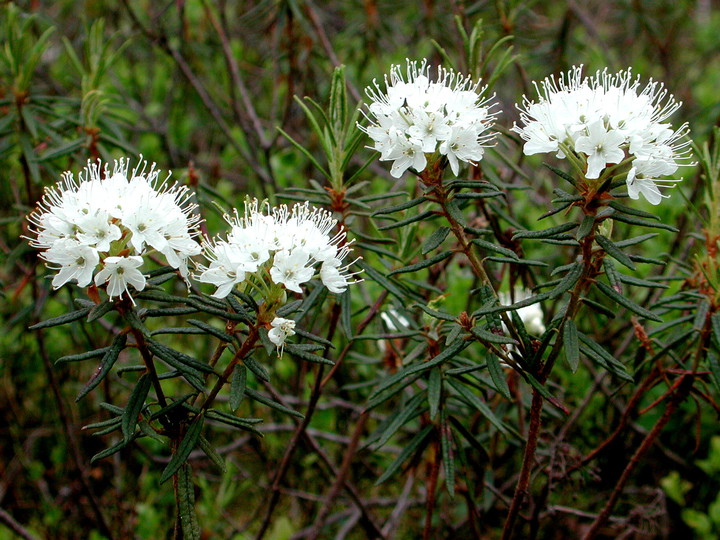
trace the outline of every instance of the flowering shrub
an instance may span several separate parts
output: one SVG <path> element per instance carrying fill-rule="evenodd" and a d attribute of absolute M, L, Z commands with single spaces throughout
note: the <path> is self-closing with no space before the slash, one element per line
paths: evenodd
<path fill-rule="evenodd" d="M 689 454 L 710 444 L 720 384 L 720 130 L 701 145 L 690 142 L 688 118 L 699 141 L 716 118 L 713 98 L 694 93 L 695 68 L 673 78 L 674 31 L 662 36 L 660 65 L 627 59 L 648 74 L 660 69 L 682 106 L 662 83 L 624 71 L 583 72 L 581 65 L 551 76 L 544 67 L 586 54 L 575 42 L 583 6 L 569 6 L 562 31 L 574 39 L 529 46 L 561 6 L 496 3 L 471 7 L 427 4 L 427 24 L 416 25 L 417 9 L 399 5 L 390 19 L 381 3 L 363 3 L 364 25 L 347 25 L 333 5 L 267 3 L 250 15 L 241 5 L 209 1 L 141 11 L 134 2 L 106 6 L 114 23 L 131 21 L 135 39 L 125 47 L 108 37 L 100 20 L 83 32 L 74 25 L 58 25 L 65 49 L 48 26 L 55 12 L 33 6 L 48 17 L 33 17 L 11 4 L 2 10 L 0 40 L 0 157 L 8 161 L 9 181 L 0 196 L 13 202 L 3 235 L 3 374 L 9 382 L 0 397 L 7 436 L 0 448 L 10 458 L 0 481 L 0 523 L 26 539 L 34 536 L 18 519 L 35 528 L 47 537 L 165 538 L 173 514 L 173 537 L 438 538 L 674 537 L 683 532 L 681 519 L 712 509 L 718 486 L 697 472 Z M 444 36 L 430 59 L 391 65 L 399 47 L 414 51 L 430 30 Z M 174 168 L 175 178 L 134 157 L 136 148 Z M 354 60 L 330 74 L 322 58 Z M 403 28 L 390 40 L 374 34 L 385 25 Z M 458 12 L 455 28 L 439 23 L 450 10 Z M 469 19 L 496 9 L 487 26 Z M 373 46 L 342 50 L 361 36 Z M 619 26 L 604 18 L 598 36 Z M 64 399 L 69 391 L 75 399 L 71 415 Z M 692 422 L 696 441 L 683 437 Z"/>

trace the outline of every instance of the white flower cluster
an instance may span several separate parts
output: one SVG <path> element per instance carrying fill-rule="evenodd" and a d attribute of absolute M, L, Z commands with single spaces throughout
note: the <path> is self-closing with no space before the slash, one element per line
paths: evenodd
<path fill-rule="evenodd" d="M 191 195 L 187 189 L 176 184 L 169 187 L 166 179 L 158 183 L 159 171 L 143 160 L 131 171 L 129 160 L 122 158 L 114 162 L 112 169 L 101 161 L 89 162 L 76 181 L 71 172 L 64 173 L 62 181 L 52 188 L 47 189 L 37 209 L 28 217 L 34 237 L 29 239 L 32 246 L 42 250 L 41 256 L 50 267 L 58 270 L 51 283 L 56 288 L 74 279 L 82 288 L 94 281 L 97 286 L 107 284 L 107 292 L 110 298 L 129 292 L 128 284 L 138 291 L 144 290 L 146 280 L 139 268 L 143 263 L 142 256 L 151 248 L 164 255 L 169 265 L 178 270 L 184 279 L 188 276 L 187 259 L 201 252 L 201 246 L 193 239 L 198 233 L 195 229 L 201 218 L 192 212 L 196 206 L 188 201 Z M 94 274 L 99 264 L 101 269 Z"/>
<path fill-rule="evenodd" d="M 374 149 L 381 153 L 380 160 L 393 161 L 390 174 L 397 179 L 410 167 L 421 173 L 426 167 L 429 155 L 440 154 L 446 157 L 454 174 L 458 174 L 460 161 L 473 163 L 483 158 L 484 149 L 496 135 L 488 132 L 495 118 L 490 99 L 481 98 L 485 88 L 478 90 L 479 84 L 453 71 L 439 67 L 436 81 L 430 81 L 430 67 L 425 59 L 418 67 L 418 62 L 407 60 L 406 77 L 403 77 L 401 65 L 392 65 L 389 81 L 385 76 L 385 92 L 374 80 L 374 88 L 369 87 L 364 90 L 372 102 L 368 105 L 370 126 L 359 126 L 375 141 Z"/>
<path fill-rule="evenodd" d="M 661 179 L 660 177 L 673 175 L 689 156 L 689 143 L 680 141 L 689 131 L 686 123 L 675 130 L 665 121 L 681 106 L 660 82 L 651 80 L 641 91 L 639 77 L 634 77 L 630 69 L 611 75 L 604 69 L 591 77 L 582 77 L 582 66 L 577 66 L 558 78 L 548 77 L 536 88 L 539 98 L 537 103 L 524 98 L 521 113 L 522 127 L 512 127 L 525 140 L 524 153 L 528 155 L 539 153 L 556 152 L 558 158 L 565 158 L 571 151 L 587 160 L 586 179 L 597 179 L 607 165 L 628 161 L 627 179 L 628 195 L 635 200 L 641 194 L 652 204 L 657 205 L 663 197 L 658 188 L 670 186 L 682 179 Z"/>
<path fill-rule="evenodd" d="M 235 286 L 255 274 L 265 281 L 268 275 L 274 284 L 282 284 L 286 289 L 296 292 L 302 292 L 301 285 L 316 276 L 315 264 L 321 263 L 319 275 L 323 283 L 331 292 L 340 293 L 346 289 L 351 275 L 346 272 L 352 263 L 343 265 L 343 261 L 351 250 L 345 240 L 347 233 L 343 230 L 335 234 L 331 233 L 338 222 L 327 211 L 310 207 L 308 203 L 295 205 L 291 212 L 285 204 L 263 213 L 263 205 L 255 199 L 246 201 L 244 214 L 241 218 L 236 210 L 233 216 L 225 216 L 231 228 L 226 240 L 217 238 L 210 244 L 205 244 L 205 255 L 210 262 L 208 267 L 200 265 L 197 280 L 218 287 L 213 296 L 219 298 L 225 298 Z"/>

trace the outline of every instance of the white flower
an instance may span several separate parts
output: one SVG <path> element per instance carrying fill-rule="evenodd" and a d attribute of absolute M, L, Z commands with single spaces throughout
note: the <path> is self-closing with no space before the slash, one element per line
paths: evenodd
<path fill-rule="evenodd" d="M 371 99 L 366 116 L 370 123 L 368 127 L 358 125 L 374 142 L 373 148 L 381 153 L 380 160 L 393 162 L 391 169 L 392 176 L 398 178 L 409 168 L 420 172 L 426 168 L 429 157 L 437 155 L 446 156 L 455 175 L 459 173 L 459 161 L 473 163 L 483 157 L 483 148 L 490 144 L 495 135 L 489 131 L 495 119 L 494 104 L 482 96 L 486 88 L 477 89 L 480 85 L 450 69 L 439 67 L 435 81 L 430 80 L 430 67 L 425 59 L 419 64 L 408 59 L 404 76 L 400 65 L 392 65 L 389 78 L 385 76 L 385 90 L 374 80 L 374 87 L 366 87 L 366 94 Z M 454 137 L 454 142 L 447 142 Z"/>
<path fill-rule="evenodd" d="M 128 285 L 132 285 L 137 291 L 141 291 L 145 288 L 146 281 L 145 276 L 137 269 L 143 264 L 143 258 L 139 256 L 117 257 L 107 257 L 103 262 L 104 268 L 95 275 L 95 284 L 99 286 L 107 283 L 107 292 L 110 299 L 125 292 L 132 298 L 129 292 Z"/>
<path fill-rule="evenodd" d="M 299 293 L 303 292 L 300 285 L 312 279 L 314 272 L 313 266 L 307 266 L 310 262 L 310 255 L 300 248 L 296 248 L 291 252 L 285 250 L 275 253 L 273 265 L 270 270 L 270 274 L 274 282 L 283 285 L 288 289 Z"/>
<path fill-rule="evenodd" d="M 587 126 L 587 136 L 578 137 L 575 143 L 575 151 L 584 153 L 588 156 L 587 159 L 588 166 L 586 176 L 589 179 L 597 179 L 602 171 L 608 163 L 615 164 L 621 162 L 625 155 L 623 150 L 619 148 L 625 141 L 625 137 L 617 131 L 606 129 L 602 120 L 598 120 Z"/>
<path fill-rule="evenodd" d="M 303 284 L 315 277 L 317 264 L 321 264 L 320 277 L 323 283 L 331 292 L 342 293 L 351 282 L 349 268 L 352 263 L 342 264 L 351 249 L 344 230 L 335 232 L 337 222 L 328 211 L 310 207 L 309 203 L 295 205 L 290 210 L 285 204 L 272 209 L 254 199 L 245 202 L 243 217 L 236 209 L 232 216 L 224 216 L 231 228 L 226 240 L 219 238 L 204 245 L 205 256 L 210 262 L 209 266 L 198 265 L 197 280 L 215 285 L 217 289 L 212 296 L 225 298 L 236 285 L 249 281 L 256 284 L 260 281 L 272 286 L 281 285 L 290 291 L 301 293 Z"/>
<path fill-rule="evenodd" d="M 60 265 L 60 270 L 52 280 L 53 287 L 58 288 L 69 281 L 74 280 L 82 287 L 89 285 L 92 281 L 93 272 L 99 261 L 98 251 L 91 247 L 82 244 L 76 240 L 69 238 L 64 238 L 56 241 L 48 250 L 41 254 L 46 261 Z"/>
<path fill-rule="evenodd" d="M 524 154 L 556 152 L 558 158 L 565 158 L 568 152 L 573 152 L 587 162 L 586 179 L 598 179 L 607 165 L 636 160 L 646 162 L 640 167 L 659 176 L 674 175 L 680 165 L 688 165 L 690 141 L 681 141 L 689 131 L 687 123 L 674 130 L 666 121 L 680 106 L 661 84 L 652 80 L 642 89 L 639 77 L 634 77 L 630 69 L 612 75 L 605 70 L 596 72 L 592 77 L 582 77 L 582 66 L 576 66 L 556 79 L 552 76 L 535 85 L 539 100 L 534 102 L 525 97 L 520 107 L 521 125 L 512 127 L 524 139 Z M 638 177 L 633 173 L 632 180 L 637 183 L 632 187 L 628 178 L 629 195 L 635 199 L 640 192 L 654 204 L 658 204 L 657 176 L 653 177 L 652 188 L 638 189 Z M 680 179 L 665 180 L 671 185 Z"/>
<path fill-rule="evenodd" d="M 129 261 L 136 261 L 151 248 L 163 254 L 169 265 L 178 270 L 183 278 L 188 276 L 187 262 L 189 257 L 199 254 L 201 249 L 195 238 L 200 217 L 193 212 L 196 206 L 188 201 L 190 194 L 186 188 L 175 185 L 168 187 L 167 180 L 158 181 L 159 171 L 142 160 L 131 170 L 129 160 L 122 158 L 111 166 L 100 161 L 89 162 L 76 181 L 71 172 L 64 173 L 61 181 L 55 187 L 47 189 L 37 209 L 28 217 L 34 237 L 29 239 L 32 246 L 42 250 L 41 257 L 50 263 L 60 265 L 59 273 L 52 279 L 55 289 L 73 279 L 81 286 L 88 286 L 98 265 L 103 276 L 97 283 L 108 283 L 108 294 L 112 298 L 128 290 L 118 277 L 110 277 L 107 261 L 117 259 L 110 254 L 127 253 Z M 131 277 L 125 280 L 137 290 L 144 288 L 144 279 L 138 271 L 132 271 L 132 264 L 126 261 L 111 271 L 114 276 L 128 270 Z"/>
<path fill-rule="evenodd" d="M 271 323 L 272 328 L 268 332 L 268 338 L 278 349 L 281 355 L 287 337 L 295 335 L 294 329 L 296 325 L 296 321 L 279 317 L 275 317 Z"/>

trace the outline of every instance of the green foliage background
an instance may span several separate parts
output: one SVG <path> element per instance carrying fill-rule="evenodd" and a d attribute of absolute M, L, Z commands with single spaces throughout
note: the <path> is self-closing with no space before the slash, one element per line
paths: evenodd
<path fill-rule="evenodd" d="M 77 404 L 72 401 L 96 368 L 92 363 L 51 364 L 58 358 L 105 345 L 106 338 L 96 326 L 83 323 L 39 333 L 26 331 L 32 322 L 64 313 L 78 292 L 68 286 L 53 292 L 35 252 L 20 239 L 27 226 L 24 218 L 47 186 L 55 183 L 63 170 L 79 170 L 87 159 L 142 155 L 194 189 L 211 235 L 222 229 L 221 211 L 209 203 L 216 199 L 226 209 L 239 205 L 246 194 L 278 201 L 298 196 L 294 189 L 327 184 L 316 167 L 277 128 L 319 157 L 319 142 L 293 95 L 327 103 L 333 69 L 344 63 L 352 107 L 363 97 L 362 89 L 407 57 L 443 62 L 442 50 L 457 70 L 488 78 L 497 65 L 468 65 L 458 24 L 469 31 L 481 20 L 487 46 L 509 36 L 515 61 L 493 84 L 503 111 L 498 124 L 508 127 L 518 118 L 514 103 L 533 92 L 531 82 L 583 62 L 587 70 L 628 68 L 662 81 L 684 103 L 679 116 L 690 122 L 694 141 L 704 142 L 720 119 L 719 8 L 715 1 L 457 2 L 302 1 L 76 1 L 2 3 L 0 82 L 0 324 L 0 509 L 41 538 L 101 538 L 105 534 L 97 516 L 99 506 L 115 537 L 161 538 L 166 535 L 174 513 L 172 491 L 159 485 L 163 448 L 152 440 L 90 465 L 88 459 L 111 443 L 78 428 L 107 418 L 99 402 L 125 402 L 131 385 L 117 376 Z M 688 401 L 670 423 L 660 444 L 637 474 L 634 497 L 645 502 L 648 537 L 718 530 L 716 495 L 720 477 L 697 463 L 711 455 L 710 436 L 716 432 L 717 414 Z M 202 459 L 195 460 L 198 516 L 208 538 L 251 538 L 256 534 L 273 474 L 295 427 L 287 417 L 250 407 L 246 415 L 262 417 L 263 440 L 237 432 L 218 433 L 215 440 L 229 464 L 223 476 Z M 373 381 L 392 358 L 370 341 L 357 349 L 321 399 L 310 427 L 331 462 L 339 467 L 354 424 L 349 418 L 364 407 Z M 591 399 L 572 429 L 572 442 L 559 456 L 582 455 L 600 442 L 618 417 L 630 389 L 606 382 L 597 372 L 582 368 L 556 377 L 556 390 L 570 407 Z M 417 538 L 424 515 L 420 489 L 401 496 L 407 476 L 398 475 L 377 487 L 375 481 L 413 436 L 411 432 L 379 450 L 363 444 L 349 472 L 363 498 L 385 521 L 404 495 L 407 503 L 397 520 L 396 538 Z M 486 158 L 508 186 L 508 213 L 519 228 L 533 229 L 548 206 L 558 179 L 539 165 L 542 159 L 524 159 L 516 139 L 508 136 Z M 316 452 L 304 445 L 294 456 L 267 539 L 300 537 L 312 522 L 332 481 Z M 493 539 L 503 525 L 496 478 L 511 479 L 522 451 L 520 440 L 494 437 L 482 442 L 489 454 L 473 456 L 481 472 L 472 481 L 482 482 L 482 535 Z M 646 252 L 669 254 L 669 259 L 688 260 L 694 249 L 699 225 L 685 201 L 699 201 L 704 190 L 699 173 L 686 168 L 684 182 L 657 211 L 663 222 L 678 226 L 679 235 L 659 234 Z M 593 475 L 568 481 L 552 503 L 558 508 L 595 504 L 594 483 L 610 482 L 661 412 L 653 411 L 639 418 L 631 435 L 600 462 Z M 313 380 L 310 368 L 286 356 L 271 365 L 274 385 L 301 411 Z M 472 537 L 464 521 L 471 497 L 442 495 L 434 524 L 447 537 Z M 361 173 L 361 197 L 411 189 L 415 179 L 394 180 L 377 160 Z M 323 534 L 363 538 L 363 528 L 351 526 L 353 506 L 341 499 Z M 454 314 L 465 309 L 470 279 L 459 270 L 441 306 Z M 579 518 L 571 513 L 539 534 L 545 538 L 575 537 Z M 210 355 L 211 340 L 179 336 L 172 345 L 200 358 Z M 395 238 L 407 257 L 434 229 L 430 224 Z M 599 334 L 609 331 L 608 343 L 619 346 L 629 327 L 588 322 Z M 353 302 L 362 321 L 362 306 L 374 303 L 379 287 L 369 284 Z M 526 255 L 557 265 L 563 254 L 543 247 Z M 359 171 L 373 153 L 361 146 L 347 171 Z M 358 209 L 347 216 L 349 229 L 370 232 Z M 383 410 L 369 422 L 368 435 L 393 411 Z M 368 333 L 381 334 L 387 330 L 377 318 Z M 0 539 L 14 534 L 0 527 Z"/>

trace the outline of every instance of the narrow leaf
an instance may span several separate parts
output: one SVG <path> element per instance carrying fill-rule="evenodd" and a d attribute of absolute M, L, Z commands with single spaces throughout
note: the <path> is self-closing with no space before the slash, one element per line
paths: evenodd
<path fill-rule="evenodd" d="M 145 405 L 145 401 L 149 392 L 151 385 L 151 381 L 150 376 L 146 373 L 139 378 L 130 396 L 128 403 L 123 412 L 121 426 L 124 439 L 128 442 L 135 431 L 135 427 L 138 421 L 138 417 L 141 413 Z"/>
<path fill-rule="evenodd" d="M 233 372 L 230 390 L 230 401 L 229 399 L 230 408 L 233 412 L 237 410 L 245 394 L 247 371 L 245 365 L 236 365 Z"/>
<path fill-rule="evenodd" d="M 374 217 L 382 215 L 386 215 L 408 209 L 418 205 L 427 200 L 427 198 L 423 196 L 415 199 L 380 209 L 374 212 L 371 216 Z"/>
<path fill-rule="evenodd" d="M 517 232 L 513 235 L 512 240 L 527 238 L 529 239 L 548 238 L 567 232 L 578 226 L 577 223 L 565 223 L 560 225 L 537 231 L 526 230 Z"/>
<path fill-rule="evenodd" d="M 28 330 L 37 330 L 55 326 L 61 325 L 84 318 L 89 312 L 91 308 L 85 308 L 75 311 L 56 317 L 43 321 L 29 327 Z"/>
<path fill-rule="evenodd" d="M 494 413 L 487 404 L 478 397 L 460 381 L 451 378 L 447 380 L 451 386 L 458 392 L 465 402 L 476 409 L 500 431 L 506 434 L 508 433 L 508 429 L 505 425 Z"/>
<path fill-rule="evenodd" d="M 570 269 L 562 279 L 549 293 L 549 299 L 553 299 L 558 297 L 573 287 L 579 280 L 583 270 L 583 263 L 579 262 L 573 264 Z"/>
<path fill-rule="evenodd" d="M 108 348 L 96 370 L 75 399 L 76 403 L 101 383 L 101 381 L 105 378 L 117 360 L 121 351 L 123 350 L 126 344 L 127 338 L 126 334 L 120 334 L 113 339 L 113 344 Z"/>
<path fill-rule="evenodd" d="M 416 416 L 419 407 L 421 403 L 426 397 L 425 393 L 419 392 L 408 401 L 403 408 L 393 414 L 392 419 L 383 432 L 375 447 L 379 448 L 385 445 L 394 434 L 402 427 Z"/>
<path fill-rule="evenodd" d="M 441 414 L 441 420 L 440 424 L 442 457 L 446 480 L 446 488 L 451 499 L 454 499 L 455 493 L 455 463 L 453 451 L 453 442 L 452 431 L 448 424 L 444 408 Z"/>
<path fill-rule="evenodd" d="M 595 286 L 604 294 L 615 301 L 622 306 L 631 311 L 645 318 L 659 322 L 662 322 L 662 319 L 649 310 L 642 307 L 635 303 L 627 297 L 618 293 L 617 291 L 608 285 L 600 281 L 596 281 Z"/>
<path fill-rule="evenodd" d="M 389 478 L 400 468 L 403 463 L 417 452 L 422 452 L 427 444 L 429 434 L 430 434 L 434 427 L 433 425 L 427 425 L 424 429 L 417 434 L 405 447 L 395 460 L 391 463 L 382 475 L 378 479 L 375 483 L 376 486 L 382 483 Z"/>
<path fill-rule="evenodd" d="M 568 319 L 565 324 L 564 328 L 563 341 L 565 356 L 572 373 L 576 373 L 579 363 L 579 351 L 578 332 L 574 320 Z"/>
<path fill-rule="evenodd" d="M 451 229 L 448 227 L 439 227 L 433 232 L 423 244 L 421 251 L 423 256 L 432 251 L 440 245 L 445 240 L 449 233 Z"/>
<path fill-rule="evenodd" d="M 602 235 L 596 235 L 595 239 L 598 245 L 600 245 L 606 253 L 615 259 L 620 263 L 632 270 L 636 270 L 635 266 L 629 257 L 610 240 L 606 237 Z"/>
<path fill-rule="evenodd" d="M 162 473 L 160 480 L 161 484 L 169 479 L 185 465 L 191 452 L 195 447 L 201 434 L 204 423 L 204 414 L 200 413 L 189 423 L 187 430 L 175 453 Z"/>
<path fill-rule="evenodd" d="M 501 394 L 508 399 L 512 399 L 504 371 L 497 356 L 490 351 L 486 356 L 487 365 L 496 390 Z"/>
<path fill-rule="evenodd" d="M 250 388 L 246 388 L 245 394 L 252 399 L 267 406 L 286 414 L 300 418 L 304 418 L 303 414 L 274 401 L 268 397 L 261 394 L 255 391 Z"/>
<path fill-rule="evenodd" d="M 436 367 L 430 371 L 430 375 L 428 381 L 428 401 L 430 418 L 433 422 L 438 412 L 442 393 L 442 372 L 440 368 Z"/>

